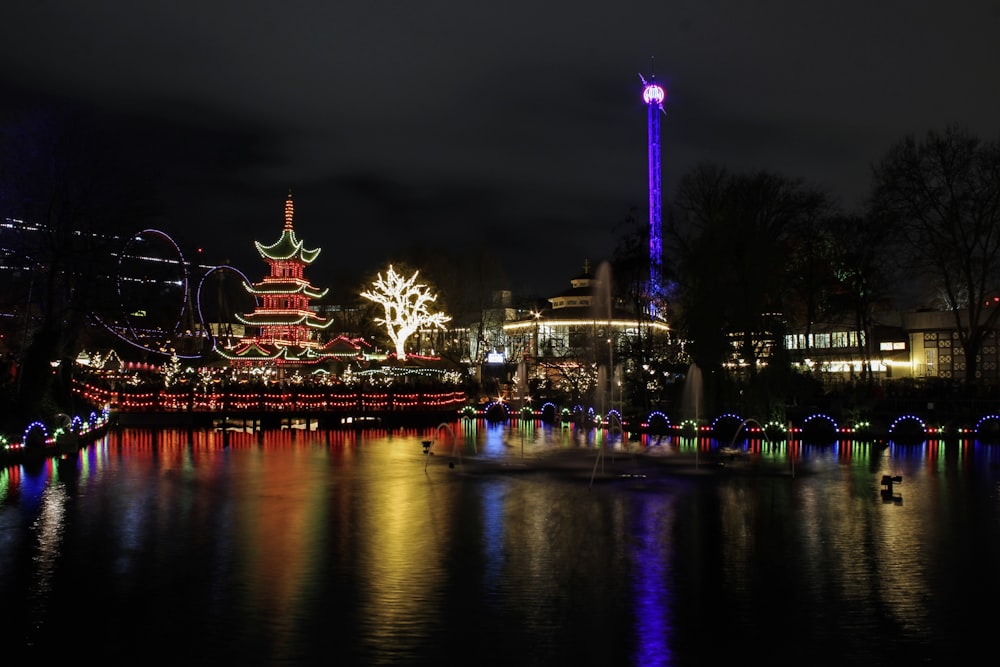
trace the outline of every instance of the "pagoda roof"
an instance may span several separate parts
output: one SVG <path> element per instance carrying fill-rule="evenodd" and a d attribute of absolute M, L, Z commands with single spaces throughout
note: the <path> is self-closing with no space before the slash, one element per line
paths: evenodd
<path fill-rule="evenodd" d="M 333 319 L 323 319 L 312 311 L 276 312 L 266 312 L 262 311 L 245 314 L 236 313 L 235 317 L 243 324 L 252 326 L 303 325 L 315 329 L 326 329 L 333 323 Z"/>
<path fill-rule="evenodd" d="M 291 193 L 289 193 L 285 206 L 285 224 L 281 235 L 275 243 L 268 245 L 255 241 L 255 246 L 261 256 L 266 260 L 275 261 L 295 259 L 306 264 L 311 264 L 319 254 L 322 249 L 305 249 L 302 241 L 298 240 L 294 231 L 292 223 L 294 210 Z"/>
<path fill-rule="evenodd" d="M 261 256 L 268 260 L 280 260 L 297 259 L 305 264 L 311 264 L 319 254 L 322 249 L 305 249 L 302 242 L 297 239 L 293 230 L 284 230 L 281 236 L 275 243 L 267 246 L 255 240 L 255 246 Z"/>
<path fill-rule="evenodd" d="M 215 351 L 221 356 L 229 361 L 246 362 L 278 362 L 312 364 L 337 357 L 337 355 L 322 352 L 310 347 L 295 345 L 278 345 L 250 339 L 243 341 L 232 350 L 216 347 Z"/>
<path fill-rule="evenodd" d="M 324 353 L 337 356 L 356 356 L 364 353 L 364 348 L 372 348 L 371 344 L 362 338 L 350 339 L 343 335 L 340 335 L 320 347 L 318 350 Z"/>
<path fill-rule="evenodd" d="M 321 298 L 328 293 L 329 288 L 321 289 L 314 286 L 307 282 L 294 280 L 290 281 L 285 280 L 275 281 L 271 281 L 266 279 L 252 285 L 243 284 L 248 293 L 255 295 L 278 294 L 296 294 L 301 293 L 311 298 Z"/>
<path fill-rule="evenodd" d="M 281 349 L 282 358 L 292 361 L 319 361 L 335 355 L 321 353 L 316 350 L 316 348 L 295 346 L 286 346 Z"/>
<path fill-rule="evenodd" d="M 252 339 L 244 339 L 236 346 L 231 351 L 216 347 L 216 352 L 225 358 L 231 360 L 255 360 L 262 361 L 276 359 L 282 351 L 276 346 L 261 343 Z"/>

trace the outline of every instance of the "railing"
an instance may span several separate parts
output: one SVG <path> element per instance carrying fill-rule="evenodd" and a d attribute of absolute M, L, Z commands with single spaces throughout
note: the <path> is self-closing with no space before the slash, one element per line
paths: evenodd
<path fill-rule="evenodd" d="M 465 391 L 416 391 L 403 388 L 390 390 L 350 389 L 336 387 L 272 388 L 227 388 L 190 386 L 181 388 L 155 388 L 125 387 L 109 388 L 74 380 L 74 392 L 88 402 L 99 405 L 108 404 L 118 412 L 130 413 L 153 412 L 225 412 L 230 414 L 272 412 L 323 413 L 367 413 L 458 410 L 468 402 Z"/>

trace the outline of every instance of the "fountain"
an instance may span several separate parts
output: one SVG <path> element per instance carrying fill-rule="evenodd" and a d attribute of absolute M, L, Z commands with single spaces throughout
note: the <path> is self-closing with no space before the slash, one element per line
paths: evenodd
<path fill-rule="evenodd" d="M 597 369 L 597 375 L 596 386 L 600 394 L 600 414 L 602 417 L 606 415 L 609 407 L 608 402 L 608 392 L 604 390 L 608 385 L 608 374 L 606 365 L 600 364 Z"/>
<path fill-rule="evenodd" d="M 600 397 L 601 415 L 607 415 L 613 405 L 614 355 L 614 333 L 612 325 L 613 315 L 612 284 L 611 267 L 609 261 L 602 261 L 598 266 L 594 276 L 594 290 L 592 294 L 591 309 L 596 331 L 598 322 L 606 322 L 605 334 L 608 356 L 605 363 L 598 362 L 597 392 Z M 600 341 L 594 340 L 594 353 L 595 359 L 601 360 L 602 353 L 598 350 Z"/>
<path fill-rule="evenodd" d="M 742 453 L 742 450 L 737 450 L 735 444 L 738 437 L 747 425 L 756 425 L 761 431 L 763 435 L 765 432 L 765 427 L 759 421 L 749 418 L 741 421 L 728 447 L 719 449 L 723 453 Z"/>
<path fill-rule="evenodd" d="M 429 440 L 423 440 L 422 443 L 423 451 L 425 458 L 425 465 L 424 469 L 426 473 L 430 454 L 430 449 L 433 443 Z"/>
<path fill-rule="evenodd" d="M 747 453 L 741 448 L 737 449 L 735 445 L 737 439 L 746 426 L 752 425 L 756 425 L 760 430 L 765 439 L 771 440 L 767 433 L 767 427 L 755 419 L 747 418 L 741 421 L 728 447 L 719 447 L 720 454 L 728 455 L 731 458 L 737 455 L 743 455 Z M 795 456 L 789 443 L 789 456 L 791 476 L 795 478 Z M 791 432 L 791 424 L 789 424 L 789 432 Z"/>
<path fill-rule="evenodd" d="M 516 394 L 522 409 L 529 406 L 528 384 L 527 371 L 527 365 L 523 358 L 518 362 L 516 378 L 517 380 Z"/>
<path fill-rule="evenodd" d="M 453 448 L 452 451 L 452 456 L 458 458 L 460 465 L 461 463 L 461 454 L 456 436 L 451 425 L 445 422 L 441 422 L 435 430 L 435 433 L 439 434 L 443 430 L 449 435 L 452 441 Z M 449 467 L 454 467 L 454 463 L 453 461 L 449 463 Z"/>
<path fill-rule="evenodd" d="M 695 425 L 700 426 L 703 394 L 703 382 L 701 369 L 693 362 L 688 369 L 682 392 L 680 414 L 682 421 L 691 420 Z"/>
<path fill-rule="evenodd" d="M 449 468 L 455 468 L 454 460 L 456 457 L 461 465 L 461 454 L 458 443 L 451 425 L 445 422 L 438 425 L 434 431 L 435 436 L 443 430 L 451 438 L 453 445 L 452 454 L 453 460 L 449 462 Z M 430 456 L 432 455 L 433 440 L 426 439 L 421 441 L 424 457 L 425 455 L 425 464 L 424 468 L 426 472 Z"/>

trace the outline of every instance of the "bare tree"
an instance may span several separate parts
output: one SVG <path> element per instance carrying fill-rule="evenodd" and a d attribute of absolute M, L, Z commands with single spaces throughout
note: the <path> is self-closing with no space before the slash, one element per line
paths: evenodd
<path fill-rule="evenodd" d="M 897 224 L 908 249 L 909 267 L 915 277 L 924 276 L 934 281 L 945 296 L 948 309 L 952 312 L 965 358 L 965 386 L 974 386 L 978 368 L 977 358 L 986 335 L 995 326 L 1000 310 L 987 307 L 988 299 L 1000 291 L 1000 143 L 983 141 L 962 129 L 952 126 L 941 132 L 932 130 L 920 141 L 911 135 L 894 145 L 874 170 L 873 208 L 877 215 L 889 223 Z"/>
<path fill-rule="evenodd" d="M 405 347 L 407 339 L 423 327 L 431 327 L 442 328 L 451 318 L 443 312 L 431 313 L 429 306 L 436 301 L 437 297 L 426 285 L 417 282 L 419 271 L 415 272 L 408 278 L 400 274 L 390 265 L 384 277 L 381 272 L 372 284 L 373 289 L 361 292 L 360 296 L 383 306 L 385 317 L 375 319 L 376 323 L 384 325 L 388 335 L 395 346 L 397 359 L 402 362 L 406 356 Z"/>

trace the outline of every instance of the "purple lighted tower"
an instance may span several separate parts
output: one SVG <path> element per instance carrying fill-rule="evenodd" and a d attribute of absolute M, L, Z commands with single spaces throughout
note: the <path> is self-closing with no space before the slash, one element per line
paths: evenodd
<path fill-rule="evenodd" d="M 655 82 L 655 76 L 651 73 L 648 81 L 640 72 L 639 76 L 643 85 L 642 98 L 648 109 L 648 176 L 649 198 L 649 236 L 650 266 L 649 291 L 651 296 L 660 295 L 662 288 L 661 191 L 660 122 L 660 114 L 664 114 L 663 103 L 666 97 L 665 89 Z"/>

